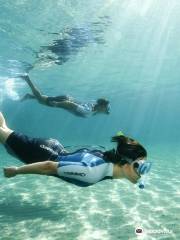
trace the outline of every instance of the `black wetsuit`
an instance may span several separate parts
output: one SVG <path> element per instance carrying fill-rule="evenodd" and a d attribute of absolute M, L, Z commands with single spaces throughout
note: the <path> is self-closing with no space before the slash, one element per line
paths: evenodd
<path fill-rule="evenodd" d="M 20 133 L 12 132 L 6 141 L 5 146 L 8 152 L 19 159 L 23 162 L 27 164 L 31 163 L 44 161 L 49 160 L 56 161 L 57 158 L 59 154 L 62 154 L 66 152 L 66 151 L 62 145 L 60 144 L 58 140 L 50 138 L 49 139 L 37 138 L 32 138 Z"/>

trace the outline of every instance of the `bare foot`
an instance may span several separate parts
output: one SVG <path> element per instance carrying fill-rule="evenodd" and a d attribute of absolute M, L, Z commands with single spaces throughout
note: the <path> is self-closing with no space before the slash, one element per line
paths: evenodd
<path fill-rule="evenodd" d="M 19 75 L 16 77 L 24 79 L 26 81 L 30 80 L 29 79 L 29 77 L 27 73 L 26 73 Z"/>
<path fill-rule="evenodd" d="M 20 99 L 20 101 L 23 101 L 29 99 L 34 99 L 36 97 L 34 95 L 27 93 L 25 96 Z"/>
<path fill-rule="evenodd" d="M 18 167 L 8 167 L 3 169 L 4 171 L 4 176 L 8 178 L 16 176 L 17 168 Z"/>

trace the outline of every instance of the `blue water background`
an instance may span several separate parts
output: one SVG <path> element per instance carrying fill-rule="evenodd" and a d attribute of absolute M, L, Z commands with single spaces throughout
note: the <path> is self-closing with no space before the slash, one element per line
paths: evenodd
<path fill-rule="evenodd" d="M 5 179 L 1 171 L 0 210 L 1 239 L 99 239 L 136 239 L 135 228 L 140 227 L 146 230 L 166 229 L 172 232 L 164 234 L 144 234 L 141 239 L 180 239 L 179 225 L 180 219 L 180 170 L 180 137 L 179 126 L 180 112 L 179 108 L 180 96 L 180 44 L 179 40 L 180 10 L 180 4 L 178 0 L 162 0 L 106 1 L 98 0 L 84 1 L 80 0 L 28 1 L 23 0 L 5 1 L 0 0 L 0 109 L 4 114 L 10 127 L 31 136 L 57 138 L 65 145 L 102 145 L 108 148 L 113 146 L 109 139 L 119 130 L 141 142 L 147 149 L 149 158 L 153 163 L 153 167 L 148 184 L 147 189 L 142 192 L 130 183 L 124 180 L 100 183 L 87 189 L 79 189 L 51 177 L 37 176 L 19 176 L 13 179 Z M 15 76 L 30 70 L 30 77 L 43 93 L 51 96 L 65 94 L 70 94 L 79 100 L 86 101 L 103 97 L 109 98 L 111 105 L 111 112 L 109 116 L 99 115 L 85 119 L 76 117 L 63 110 L 43 106 L 34 101 L 28 101 L 20 102 L 20 98 L 30 90 L 25 82 Z M 61 52 L 61 63 L 59 64 L 46 57 L 50 54 L 53 59 L 59 57 L 55 53 L 47 51 L 47 46 L 60 39 L 66 39 L 73 28 L 74 34 L 63 46 L 66 51 Z M 6 154 L 2 146 L 0 152 L 1 159 L 0 166 L 19 165 L 19 161 Z"/>

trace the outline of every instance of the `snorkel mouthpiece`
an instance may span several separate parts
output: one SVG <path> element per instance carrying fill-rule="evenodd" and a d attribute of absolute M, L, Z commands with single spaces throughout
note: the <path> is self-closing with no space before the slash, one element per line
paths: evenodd
<path fill-rule="evenodd" d="M 140 189 L 144 189 L 145 188 L 145 184 L 144 181 L 143 181 L 139 182 L 138 188 L 139 187 Z"/>
<path fill-rule="evenodd" d="M 139 163 L 139 168 L 138 166 L 137 171 L 139 175 L 143 175 L 143 176 L 140 180 L 138 184 L 138 186 L 140 189 L 144 189 L 145 187 L 145 181 L 147 174 L 147 172 L 148 174 L 151 168 L 152 164 L 151 162 L 143 161 Z"/>

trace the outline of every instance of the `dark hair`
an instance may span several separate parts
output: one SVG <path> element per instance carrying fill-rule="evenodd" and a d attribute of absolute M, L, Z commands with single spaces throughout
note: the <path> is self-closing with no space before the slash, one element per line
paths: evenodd
<path fill-rule="evenodd" d="M 123 135 L 119 136 L 116 136 L 112 137 L 112 142 L 116 142 L 117 143 L 117 147 L 116 150 L 114 149 L 104 152 L 104 159 L 109 162 L 115 163 L 121 165 L 125 165 L 123 164 L 129 163 L 128 158 L 130 161 L 134 161 L 138 158 L 143 157 L 147 157 L 147 152 L 143 146 L 139 143 L 133 139 L 125 136 Z"/>
<path fill-rule="evenodd" d="M 97 100 L 97 104 L 102 106 L 106 106 L 110 103 L 109 102 L 107 99 L 103 98 L 100 98 L 98 99 Z"/>

